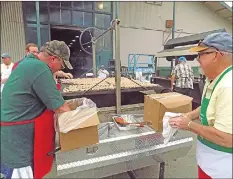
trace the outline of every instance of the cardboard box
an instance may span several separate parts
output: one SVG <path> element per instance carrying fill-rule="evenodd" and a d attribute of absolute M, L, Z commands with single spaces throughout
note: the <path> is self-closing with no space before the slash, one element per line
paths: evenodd
<path fill-rule="evenodd" d="M 72 130 L 66 133 L 63 133 L 59 131 L 59 139 L 60 143 L 61 151 L 66 151 L 76 149 L 81 147 L 85 147 L 90 145 L 97 144 L 99 141 L 98 128 L 99 121 L 98 112 L 96 107 L 87 108 L 80 111 L 74 110 L 83 103 L 78 99 L 74 99 L 72 100 L 68 100 L 68 103 L 70 107 L 73 111 L 62 113 L 58 115 L 58 130 L 63 128 L 62 127 L 61 125 L 66 125 L 66 121 L 71 121 L 68 119 L 72 118 L 74 122 L 85 118 L 85 120 L 78 125 Z M 72 127 L 73 124 L 71 122 L 70 126 Z"/>
<path fill-rule="evenodd" d="M 158 132 L 162 132 L 163 130 L 163 119 L 165 112 L 170 112 L 183 113 L 190 112 L 192 109 L 192 100 L 193 98 L 178 93 L 172 92 L 170 93 L 169 93 L 145 95 L 144 100 L 144 121 L 147 121 L 152 123 L 152 128 Z"/>

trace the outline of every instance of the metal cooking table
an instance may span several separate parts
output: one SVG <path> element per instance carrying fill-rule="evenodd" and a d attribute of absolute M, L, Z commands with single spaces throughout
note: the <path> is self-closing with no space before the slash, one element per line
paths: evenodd
<path fill-rule="evenodd" d="M 56 152 L 55 165 L 57 172 L 56 177 L 61 178 L 100 178 L 135 170 L 145 167 L 155 165 L 156 163 L 160 163 L 160 171 L 159 178 L 163 178 L 165 162 L 180 157 L 185 156 L 188 152 L 192 145 L 193 139 L 189 132 L 180 131 L 167 145 L 163 144 L 163 138 L 161 133 L 157 133 L 148 126 L 129 131 L 119 131 L 113 123 L 114 122 L 105 122 L 107 123 L 102 123 L 98 126 L 99 130 L 99 143 L 95 145 L 65 152 Z M 133 172 L 129 173 L 132 178 Z M 58 136 L 56 140 L 58 144 Z"/>

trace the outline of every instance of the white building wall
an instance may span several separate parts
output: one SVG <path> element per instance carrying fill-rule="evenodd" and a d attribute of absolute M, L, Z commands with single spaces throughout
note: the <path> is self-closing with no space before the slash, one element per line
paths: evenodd
<path fill-rule="evenodd" d="M 128 54 L 133 53 L 139 53 L 154 54 L 159 51 L 163 50 L 163 45 L 167 40 L 171 38 L 171 29 L 165 29 L 165 20 L 172 20 L 173 16 L 173 2 L 162 2 L 162 6 L 156 5 L 148 4 L 144 2 L 120 2 L 119 9 L 119 14 L 121 21 L 121 36 L 120 41 L 121 59 L 122 65 L 127 66 L 128 60 Z M 176 2 L 176 15 L 175 28 L 177 32 L 175 33 L 175 37 L 180 37 L 194 34 L 213 30 L 225 28 L 229 33 L 232 33 L 232 24 L 228 21 L 220 17 L 212 11 L 201 2 Z M 168 61 L 160 59 L 159 62 L 159 66 L 170 66 L 170 63 Z M 193 66 L 198 66 L 197 62 L 188 62 Z"/>

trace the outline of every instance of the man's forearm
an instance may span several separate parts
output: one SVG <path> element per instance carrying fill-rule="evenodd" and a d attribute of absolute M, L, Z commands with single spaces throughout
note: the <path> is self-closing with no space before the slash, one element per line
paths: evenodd
<path fill-rule="evenodd" d="M 230 134 L 220 131 L 213 127 L 209 126 L 205 126 L 201 124 L 194 122 L 192 122 L 189 127 L 191 131 L 212 142 L 221 146 L 228 147 L 228 148 L 232 147 L 232 134 Z"/>
<path fill-rule="evenodd" d="M 192 120 L 198 119 L 200 114 L 200 105 L 199 107 L 192 111 L 185 114 L 183 114 Z"/>

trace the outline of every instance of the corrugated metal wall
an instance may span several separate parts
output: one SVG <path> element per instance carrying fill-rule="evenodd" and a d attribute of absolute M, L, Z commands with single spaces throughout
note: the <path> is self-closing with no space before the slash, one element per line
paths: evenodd
<path fill-rule="evenodd" d="M 5 53 L 7 52 L 12 57 L 12 61 L 15 62 L 19 60 L 24 56 L 25 40 L 25 36 L 23 19 L 22 2 L 0 2 L 1 10 L 1 53 Z"/>

